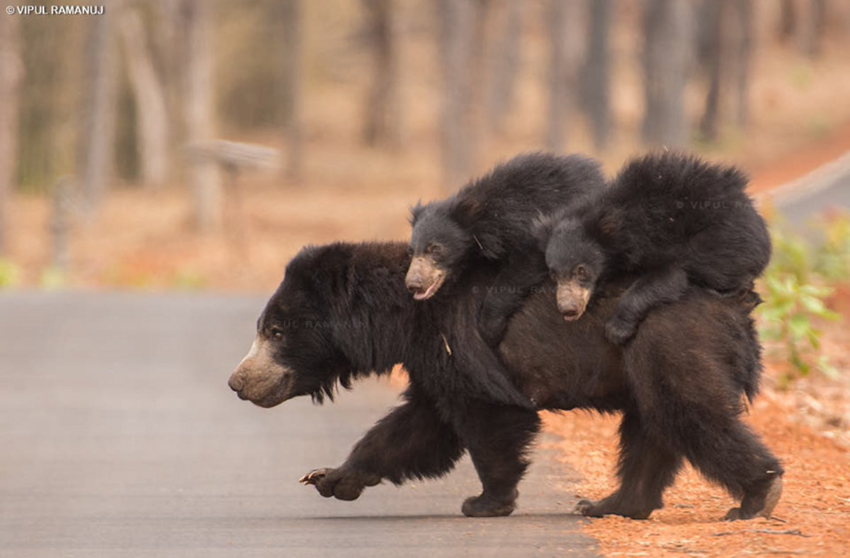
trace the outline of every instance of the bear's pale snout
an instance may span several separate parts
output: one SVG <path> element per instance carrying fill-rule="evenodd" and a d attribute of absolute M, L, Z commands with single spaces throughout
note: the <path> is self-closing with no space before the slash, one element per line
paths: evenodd
<path fill-rule="evenodd" d="M 242 390 L 244 386 L 244 382 L 239 373 L 239 368 L 233 372 L 228 381 L 228 385 L 233 391 L 238 393 Z"/>
<path fill-rule="evenodd" d="M 248 400 L 260 406 L 267 407 L 279 404 L 292 396 L 292 388 L 294 381 L 294 372 L 274 359 L 272 343 L 259 335 L 254 342 L 248 354 L 244 357 L 228 380 L 229 387 L 243 400 Z"/>

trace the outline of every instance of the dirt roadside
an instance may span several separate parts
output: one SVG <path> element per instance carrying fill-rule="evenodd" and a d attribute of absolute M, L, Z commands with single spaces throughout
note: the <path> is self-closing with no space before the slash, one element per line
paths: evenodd
<path fill-rule="evenodd" d="M 769 398 L 763 397 L 755 402 L 747 421 L 783 461 L 786 469 L 783 497 L 772 518 L 730 523 L 718 521 L 736 503 L 721 489 L 708 483 L 688 466 L 665 496 L 665 508 L 656 512 L 646 522 L 612 517 L 592 520 L 584 529 L 585 533 L 597 539 L 603 556 L 737 556 L 760 555 L 848 556 L 850 546 L 850 451 L 787 418 L 787 409 Z M 563 460 L 584 475 L 577 492 L 580 497 L 595 499 L 606 496 L 616 487 L 615 471 L 617 451 L 617 418 L 585 413 L 573 413 L 566 415 L 546 415 L 545 420 L 546 429 L 564 438 L 558 445 Z"/>

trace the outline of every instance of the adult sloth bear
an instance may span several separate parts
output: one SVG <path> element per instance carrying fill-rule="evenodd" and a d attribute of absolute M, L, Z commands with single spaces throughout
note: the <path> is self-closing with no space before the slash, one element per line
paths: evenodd
<path fill-rule="evenodd" d="M 409 479 L 438 478 L 448 473 L 465 450 L 469 452 L 483 486 L 483 494 L 465 500 L 462 510 L 468 516 L 507 516 L 516 507 L 517 486 L 527 466 L 526 452 L 540 425 L 536 409 L 496 402 L 468 386 L 476 384 L 455 362 L 464 350 L 452 321 L 473 312 L 482 300 L 468 300 L 454 307 L 411 300 L 403 281 L 410 262 L 405 243 L 365 243 L 305 248 L 287 267 L 286 276 L 260 316 L 254 346 L 229 379 L 229 385 L 241 398 L 269 408 L 297 396 L 310 395 L 319 402 L 333 395 L 337 383 L 349 388 L 352 380 L 375 373 L 385 374 L 397 363 L 403 364 L 411 376 L 404 403 L 384 417 L 359 441 L 341 467 L 314 471 L 301 479 L 316 486 L 321 495 L 348 501 L 385 479 L 397 484 Z M 541 409 L 564 410 L 580 408 L 623 412 L 618 490 L 599 502 L 582 501 L 578 507 L 585 516 L 619 515 L 643 519 L 662 506 L 662 496 L 686 458 L 710 480 L 722 485 L 742 503 L 725 515 L 728 520 L 770 515 L 782 492 L 781 464 L 740 419 L 743 395 L 750 399 L 756 394 L 760 370 L 760 349 L 749 313 L 755 297 L 742 300 L 691 287 L 680 300 L 650 312 L 626 349 L 605 342 L 604 326 L 629 282 L 619 286 L 611 283 L 579 322 L 565 323 L 554 303 L 554 284 L 543 283 L 512 318 L 498 349 L 510 375 L 507 380 Z"/>

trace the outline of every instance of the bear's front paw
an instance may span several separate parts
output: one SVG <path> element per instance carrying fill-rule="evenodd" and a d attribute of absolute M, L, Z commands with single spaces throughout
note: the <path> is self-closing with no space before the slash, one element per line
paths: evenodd
<path fill-rule="evenodd" d="M 515 502 L 518 495 L 518 491 L 514 490 L 512 496 L 503 500 L 494 498 L 486 494 L 466 499 L 462 507 L 462 513 L 468 517 L 495 517 L 508 516 L 515 510 L 516 506 Z"/>
<path fill-rule="evenodd" d="M 352 501 L 357 499 L 365 488 L 377 485 L 381 480 L 378 475 L 343 469 L 326 468 L 314 470 L 304 476 L 298 481 L 306 485 L 314 485 L 319 493 L 326 498 L 333 497 L 345 501 Z"/>
<path fill-rule="evenodd" d="M 614 345 L 624 345 L 634 336 L 636 329 L 635 324 L 624 319 L 614 316 L 605 323 L 605 335 L 607 340 Z"/>

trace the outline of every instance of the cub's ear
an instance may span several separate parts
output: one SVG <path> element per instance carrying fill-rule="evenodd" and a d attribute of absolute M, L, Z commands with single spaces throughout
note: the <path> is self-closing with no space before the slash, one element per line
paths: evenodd
<path fill-rule="evenodd" d="M 426 206 L 422 204 L 420 199 L 415 206 L 411 206 L 410 210 L 410 214 L 409 221 L 411 226 L 414 226 L 425 210 Z"/>
<path fill-rule="evenodd" d="M 541 213 L 539 216 L 532 221 L 530 231 L 531 236 L 540 250 L 545 253 L 545 251 L 557 220 L 554 215 L 545 215 Z"/>
<path fill-rule="evenodd" d="M 484 209 L 484 203 L 481 199 L 467 198 L 466 199 L 458 200 L 450 212 L 453 219 L 463 228 L 471 229 L 479 218 L 482 217 Z"/>
<path fill-rule="evenodd" d="M 621 210 L 612 208 L 610 208 L 604 212 L 598 222 L 598 228 L 602 235 L 609 238 L 612 238 L 618 235 L 623 228 L 624 216 Z"/>

